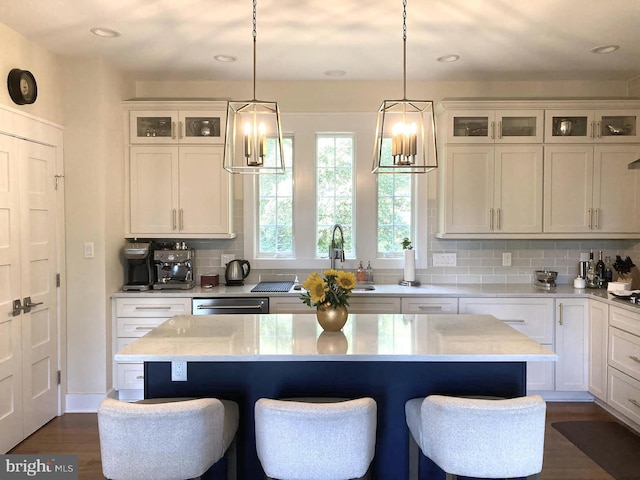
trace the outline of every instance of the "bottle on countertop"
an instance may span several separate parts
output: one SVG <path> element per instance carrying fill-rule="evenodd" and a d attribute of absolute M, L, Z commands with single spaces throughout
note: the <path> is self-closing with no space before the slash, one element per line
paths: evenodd
<path fill-rule="evenodd" d="M 374 282 L 373 270 L 369 260 L 366 270 L 366 281 L 372 283 Z"/>
<path fill-rule="evenodd" d="M 589 259 L 587 268 L 586 279 L 586 284 L 587 288 L 597 288 L 598 284 L 596 270 L 596 265 L 594 259 L 593 250 L 591 250 L 589 255 Z"/>
<path fill-rule="evenodd" d="M 612 268 L 610 256 L 606 256 L 604 264 L 605 264 L 604 271 L 604 280 L 606 284 L 613 281 L 613 268 Z"/>
<path fill-rule="evenodd" d="M 366 280 L 366 272 L 363 266 L 362 260 L 361 262 L 360 260 L 359 266 L 356 272 L 356 281 L 359 282 L 365 282 Z"/>
<path fill-rule="evenodd" d="M 605 272 L 605 265 L 603 261 L 603 252 L 601 249 L 598 253 L 598 260 L 596 264 L 596 274 L 598 278 L 598 285 L 601 289 L 602 287 L 602 283 L 604 282 Z"/>

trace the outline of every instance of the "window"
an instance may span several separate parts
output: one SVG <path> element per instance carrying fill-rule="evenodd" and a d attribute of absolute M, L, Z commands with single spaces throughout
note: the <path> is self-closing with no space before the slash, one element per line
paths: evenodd
<path fill-rule="evenodd" d="M 325 270 L 330 264 L 328 256 L 333 226 L 337 223 L 344 227 L 346 261 L 336 265 L 355 272 L 361 260 L 366 266 L 369 260 L 373 268 L 394 269 L 403 267 L 402 238 L 409 237 L 416 248 L 416 268 L 426 268 L 428 232 L 427 222 L 415 220 L 429 218 L 427 205 L 434 200 L 428 198 L 426 187 L 433 175 L 373 175 L 371 169 L 376 121 L 375 113 L 290 113 L 282 115 L 282 126 L 287 135 L 284 139 L 286 173 L 282 175 L 245 175 L 238 178 L 243 183 L 244 257 L 251 262 L 252 269 L 289 270 L 296 273 L 306 270 Z"/>
<path fill-rule="evenodd" d="M 294 256 L 293 234 L 293 173 L 292 168 L 293 140 L 290 136 L 283 138 L 285 173 L 279 174 L 258 175 L 258 245 L 257 252 L 258 256 Z M 275 152 L 276 139 L 268 139 L 267 152 Z M 264 160 L 266 164 L 275 162 L 274 154 Z"/>
<path fill-rule="evenodd" d="M 343 228 L 345 251 L 345 255 L 353 257 L 353 222 L 354 144 L 353 135 L 320 134 L 316 138 L 316 257 L 328 256 L 333 226 L 339 223 Z"/>
<path fill-rule="evenodd" d="M 377 227 L 378 232 L 377 239 L 377 252 L 379 256 L 390 255 L 400 255 L 402 251 L 402 240 L 406 237 L 413 239 L 413 182 L 411 174 L 380 174 L 378 178 L 378 204 Z"/>

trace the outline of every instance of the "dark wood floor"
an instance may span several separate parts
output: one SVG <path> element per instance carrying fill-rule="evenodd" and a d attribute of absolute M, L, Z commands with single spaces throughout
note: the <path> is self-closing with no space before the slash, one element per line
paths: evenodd
<path fill-rule="evenodd" d="M 22 453 L 26 454 L 39 453 L 78 453 L 79 480 L 92 480 L 105 479 L 102 475 L 96 414 L 66 414 L 53 420 L 14 448 L 8 453 Z M 548 402 L 547 407 L 547 420 L 544 465 L 541 477 L 544 480 L 570 480 L 575 479 L 598 480 L 612 478 L 550 425 L 554 422 L 572 420 L 616 420 L 600 407 L 591 403 L 564 403 Z"/>

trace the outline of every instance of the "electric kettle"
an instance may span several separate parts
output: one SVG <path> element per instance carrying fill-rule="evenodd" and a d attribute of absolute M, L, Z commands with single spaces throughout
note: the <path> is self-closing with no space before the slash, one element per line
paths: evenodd
<path fill-rule="evenodd" d="M 250 271 L 250 264 L 247 260 L 243 260 L 235 259 L 226 264 L 225 279 L 226 285 L 231 286 L 238 286 L 244 284 L 244 279 L 249 275 Z"/>

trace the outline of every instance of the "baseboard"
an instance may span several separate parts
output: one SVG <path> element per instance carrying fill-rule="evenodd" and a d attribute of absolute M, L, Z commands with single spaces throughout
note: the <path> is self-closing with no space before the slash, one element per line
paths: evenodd
<path fill-rule="evenodd" d="M 97 408 L 101 401 L 108 397 L 113 398 L 117 398 L 117 392 L 111 390 L 105 394 L 67 394 L 65 398 L 66 400 L 66 406 L 65 413 L 97 413 Z"/>
<path fill-rule="evenodd" d="M 589 392 L 581 391 L 531 391 L 527 394 L 538 394 L 542 396 L 545 401 L 550 402 L 594 402 L 594 397 Z"/>

